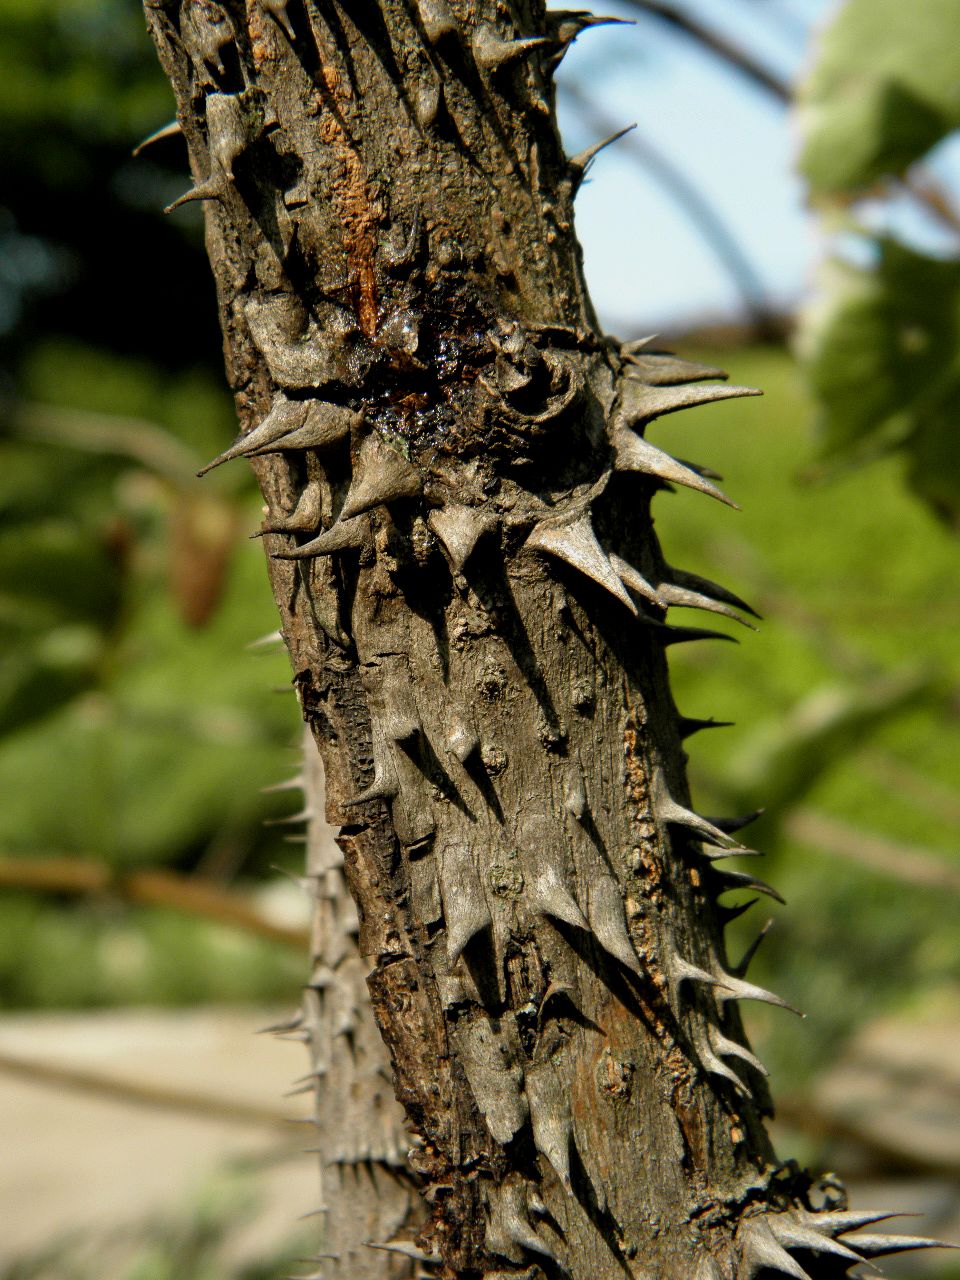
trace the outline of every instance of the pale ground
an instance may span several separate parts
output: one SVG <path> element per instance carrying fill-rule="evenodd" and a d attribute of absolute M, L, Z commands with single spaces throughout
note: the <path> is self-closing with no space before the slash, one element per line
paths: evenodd
<path fill-rule="evenodd" d="M 268 1256 L 301 1226 L 295 1220 L 315 1207 L 319 1197 L 315 1155 L 297 1154 L 317 1143 L 313 1127 L 289 1122 L 308 1113 L 307 1097 L 283 1098 L 308 1065 L 303 1045 L 253 1033 L 282 1016 L 278 1011 L 217 1009 L 7 1017 L 0 1024 L 0 1131 L 4 1156 L 0 1166 L 0 1265 L 50 1243 L 52 1234 L 107 1231 L 160 1213 L 189 1214 L 192 1199 L 207 1192 L 217 1171 L 236 1164 L 254 1169 L 262 1201 L 230 1245 L 244 1259 Z M 35 1077 L 11 1069 L 12 1063 L 38 1065 Z"/>
<path fill-rule="evenodd" d="M 0 1024 L 0 1135 L 4 1157 L 0 1165 L 0 1269 L 18 1256 L 50 1244 L 52 1235 L 111 1231 L 161 1213 L 184 1213 L 225 1163 L 256 1168 L 263 1201 L 231 1242 L 231 1256 L 243 1259 L 269 1256 L 303 1226 L 294 1220 L 317 1204 L 316 1156 L 294 1154 L 317 1143 L 313 1129 L 284 1120 L 307 1114 L 307 1098 L 283 1098 L 307 1063 L 302 1045 L 252 1033 L 279 1017 L 277 1012 L 211 1009 L 182 1012 L 154 1011 L 6 1017 Z M 838 1121 L 849 1134 L 834 1147 L 855 1160 L 858 1133 L 884 1150 L 888 1177 L 869 1186 L 850 1179 L 854 1204 L 922 1211 L 924 1217 L 904 1220 L 903 1231 L 960 1237 L 960 1023 L 939 1017 L 920 1023 L 875 1022 L 819 1087 L 817 1103 L 829 1126 Z M 883 1264 L 887 1277 L 916 1273 L 912 1261 Z M 897 1160 L 921 1153 L 927 1171 L 910 1174 Z"/>

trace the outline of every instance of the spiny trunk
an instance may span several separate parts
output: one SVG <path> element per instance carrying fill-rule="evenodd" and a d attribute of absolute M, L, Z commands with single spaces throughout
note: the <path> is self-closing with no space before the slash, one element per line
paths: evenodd
<path fill-rule="evenodd" d="M 736 1001 L 777 999 L 750 984 L 723 951 L 724 893 L 767 888 L 721 860 L 737 852 L 736 827 L 696 816 L 687 797 L 682 738 L 701 725 L 679 717 L 668 691 L 666 647 L 710 634 L 666 625 L 671 603 L 736 614 L 737 597 L 666 564 L 653 531 L 649 501 L 667 483 L 723 498 L 708 477 L 644 440 L 647 424 L 678 409 L 746 392 L 708 383 L 718 372 L 612 341 L 599 331 L 583 282 L 571 203 L 592 155 L 566 159 L 557 136 L 550 73 L 590 16 L 544 12 L 541 0 L 147 0 L 151 28 L 176 93 L 206 227 L 241 435 L 222 458 L 251 457 L 266 501 L 265 546 L 297 691 L 326 766 L 328 818 L 339 830 L 374 1015 L 391 1055 L 395 1087 L 417 1141 L 409 1159 L 427 1204 L 418 1246 L 445 1277 L 568 1276 L 575 1280 L 747 1280 L 768 1273 L 833 1277 L 880 1245 L 835 1238 L 872 1218 L 810 1203 L 810 1178 L 776 1160 L 761 1123 L 768 1104 L 762 1069 L 745 1043 Z M 333 1258 L 333 1275 L 360 1274 Z"/>
<path fill-rule="evenodd" d="M 405 1165 L 410 1138 L 403 1128 L 403 1114 L 393 1094 L 388 1059 L 375 1025 L 366 985 L 367 970 L 356 944 L 360 924 L 343 876 L 343 858 L 323 817 L 324 784 L 322 763 L 309 731 L 304 746 L 303 772 L 293 783 L 303 791 L 306 826 L 306 887 L 314 899 L 310 978 L 299 1015 L 276 1030 L 305 1040 L 311 1057 L 307 1083 L 314 1093 L 314 1122 L 321 1168 L 319 1219 L 322 1244 L 318 1261 L 327 1264 L 326 1274 L 360 1280 L 389 1280 L 411 1272 L 402 1252 L 404 1238 L 409 1244 L 424 1216 L 416 1186 Z M 369 1242 L 395 1244 L 393 1249 L 372 1249 Z"/>

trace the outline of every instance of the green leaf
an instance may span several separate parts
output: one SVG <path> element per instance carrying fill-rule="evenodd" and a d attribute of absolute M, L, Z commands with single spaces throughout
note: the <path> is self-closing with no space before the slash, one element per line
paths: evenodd
<path fill-rule="evenodd" d="M 816 61 L 799 95 L 799 120 L 804 141 L 800 165 L 815 195 L 848 193 L 863 189 L 884 176 L 902 173 L 960 122 L 960 0 L 848 0 L 823 34 Z"/>
<path fill-rule="evenodd" d="M 960 328 L 960 264 L 928 258 L 888 239 L 877 243 L 878 259 L 874 270 L 861 270 L 837 259 L 828 264 L 817 303 L 804 319 L 801 342 L 813 388 L 819 400 L 819 428 L 825 457 L 850 460 L 899 448 L 907 460 L 910 483 L 946 522 L 960 524 L 960 454 L 955 436 L 960 415 L 960 356 L 957 351 Z"/>

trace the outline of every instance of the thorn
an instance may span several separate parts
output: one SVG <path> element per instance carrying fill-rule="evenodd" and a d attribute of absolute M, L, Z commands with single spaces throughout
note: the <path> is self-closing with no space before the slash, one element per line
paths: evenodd
<path fill-rule="evenodd" d="M 672 584 L 678 587 L 700 593 L 711 598 L 715 601 L 721 601 L 761 621 L 761 615 L 744 600 L 733 592 L 699 575 L 666 566 L 666 570 Z"/>
<path fill-rule="evenodd" d="M 667 625 L 646 619 L 646 624 L 658 633 L 665 647 L 675 644 L 692 642 L 709 639 L 722 640 L 733 643 L 738 644 L 736 637 L 727 633 L 704 628 Z"/>
<path fill-rule="evenodd" d="M 422 483 L 418 472 L 397 449 L 390 446 L 378 433 L 374 432 L 365 438 L 360 447 L 353 478 L 339 517 L 341 521 L 348 520 L 377 506 L 417 495 L 422 491 Z"/>
<path fill-rule="evenodd" d="M 728 818 L 724 817 L 711 817 L 707 819 L 726 834 L 731 835 L 743 830 L 761 817 L 766 811 L 763 807 L 748 814 Z"/>
<path fill-rule="evenodd" d="M 393 800 L 399 793 L 399 781 L 392 761 L 387 754 L 386 746 L 375 726 L 373 746 L 374 768 L 374 778 L 370 785 L 353 798 L 344 802 L 343 807 L 348 808 L 364 804 L 374 800 Z"/>
<path fill-rule="evenodd" d="M 714 379 L 726 380 L 728 374 L 719 368 L 679 358 L 671 353 L 663 352 L 629 351 L 623 346 L 620 353 L 636 369 L 638 377 L 648 386 L 670 386 Z M 633 376 L 632 370 L 627 372 L 626 376 Z"/>
<path fill-rule="evenodd" d="M 550 1058 L 528 1066 L 525 1077 L 525 1086 L 535 1147 L 548 1161 L 565 1189 L 571 1190 L 570 1161 L 570 1145 L 573 1134 L 573 1124 L 569 1098 Z"/>
<path fill-rule="evenodd" d="M 661 602 L 656 590 L 638 571 L 616 554 L 611 553 L 609 557 L 611 565 L 625 586 L 661 608 Z"/>
<path fill-rule="evenodd" d="M 780 1007 L 803 1017 L 804 1015 L 781 997 L 767 990 L 729 974 L 724 973 L 718 982 L 717 997 L 721 1004 L 733 999 L 742 1000 L 752 1000 Z"/>
<path fill-rule="evenodd" d="M 156 143 L 168 138 L 182 135 L 182 129 L 178 120 L 174 120 L 158 129 L 140 142 L 132 151 L 132 156 L 137 157 L 146 149 Z"/>
<path fill-rule="evenodd" d="M 493 1193 L 490 1219 L 487 1229 L 487 1246 L 489 1251 L 507 1258 L 513 1251 L 513 1245 L 556 1261 L 556 1257 L 548 1245 L 540 1239 L 529 1220 L 521 1182 L 510 1181 L 504 1183 Z"/>
<path fill-rule="evenodd" d="M 739 963 L 732 969 L 732 973 L 739 978 L 744 977 L 756 953 L 774 922 L 771 917 L 764 924 L 755 940 L 749 945 Z"/>
<path fill-rule="evenodd" d="M 284 636 L 282 630 L 278 629 L 270 632 L 246 644 L 245 649 L 249 651 L 253 651 L 284 643 Z"/>
<path fill-rule="evenodd" d="M 296 37 L 287 10 L 287 0 L 262 0 L 264 8 L 284 31 L 290 41 L 294 42 Z"/>
<path fill-rule="evenodd" d="M 861 1257 L 866 1258 L 880 1257 L 890 1254 L 920 1249 L 935 1248 L 960 1249 L 960 1244 L 927 1238 L 878 1233 L 852 1236 L 849 1243 L 855 1247 Z"/>
<path fill-rule="evenodd" d="M 573 764 L 569 770 L 565 786 L 564 799 L 564 808 L 578 823 L 583 819 L 587 805 L 584 778 L 579 766 Z"/>
<path fill-rule="evenodd" d="M 475 730 L 464 720 L 457 720 L 449 732 L 446 743 L 447 751 L 451 754 L 462 764 L 466 764 L 467 760 L 479 749 L 479 739 Z"/>
<path fill-rule="evenodd" d="M 765 882 L 745 872 L 725 868 L 713 870 L 715 877 L 724 882 L 717 890 L 717 894 L 740 889 L 752 890 L 769 896 L 782 905 L 786 905 L 782 896 L 771 886 Z"/>
<path fill-rule="evenodd" d="M 737 385 L 691 384 L 672 386 L 651 386 L 639 376 L 631 376 L 629 369 L 621 378 L 618 384 L 621 398 L 616 417 L 627 425 L 644 422 L 685 409 L 736 398 L 752 397 L 762 395 L 759 389 Z"/>
<path fill-rule="evenodd" d="M 304 790 L 304 778 L 302 774 L 298 774 L 292 778 L 260 788 L 261 793 L 266 794 L 270 794 L 292 790 Z"/>
<path fill-rule="evenodd" d="M 620 350 L 623 357 L 628 358 L 644 351 L 655 341 L 660 337 L 660 333 L 653 333 L 630 341 L 621 345 Z"/>
<path fill-rule="evenodd" d="M 493 1021 L 481 1013 L 471 1021 L 462 1021 L 457 1025 L 456 1034 L 462 1053 L 463 1068 L 478 1108 L 494 1140 L 502 1145 L 509 1143 L 526 1123 L 529 1116 L 528 1100 L 522 1090 L 523 1070 L 518 1060 L 522 1053 L 512 1014 Z"/>
<path fill-rule="evenodd" d="M 735 509 L 740 508 L 718 488 L 693 470 L 631 431 L 622 428 L 614 434 L 613 443 L 616 457 L 615 464 L 617 470 L 637 472 L 682 485 L 714 498 Z"/>
<path fill-rule="evenodd" d="M 828 1234 L 824 1234 L 809 1226 L 805 1225 L 790 1213 L 768 1215 L 768 1223 L 774 1236 L 785 1248 L 802 1249 L 810 1252 L 831 1254 L 853 1262 L 858 1262 L 862 1259 L 860 1255 Z"/>
<path fill-rule="evenodd" d="M 744 1096 L 749 1096 L 749 1090 L 739 1075 L 716 1054 L 706 1037 L 701 1036 L 696 1041 L 696 1049 L 702 1065 L 707 1072 L 725 1079 L 732 1085 L 737 1093 Z"/>
<path fill-rule="evenodd" d="M 218 168 L 227 181 L 234 182 L 233 164 L 245 149 L 248 144 L 247 122 L 237 94 L 215 92 L 207 95 L 205 102 L 205 111 L 209 148 L 213 168 Z"/>
<path fill-rule="evenodd" d="M 745 1046 L 728 1038 L 717 1027 L 712 1027 L 709 1033 L 713 1047 L 721 1055 L 738 1057 L 756 1070 L 762 1076 L 767 1077 L 769 1073 L 761 1061 Z"/>
<path fill-rule="evenodd" d="M 658 766 L 654 774 L 652 789 L 653 809 L 660 823 L 665 824 L 680 825 L 694 832 L 710 844 L 727 849 L 739 847 L 732 837 L 703 817 L 679 804 L 671 796 L 662 771 Z"/>
<path fill-rule="evenodd" d="M 302 1026 L 304 1016 L 302 1010 L 297 1010 L 291 1017 L 281 1022 L 268 1025 L 261 1027 L 256 1030 L 255 1034 L 270 1034 L 279 1035 L 296 1030 Z"/>
<path fill-rule="evenodd" d="M 579 188 L 595 158 L 602 150 L 611 145 L 637 127 L 634 123 L 567 159 L 567 168 L 570 175 L 574 192 Z"/>
<path fill-rule="evenodd" d="M 293 511 L 288 515 L 284 515 L 256 532 L 252 537 L 261 537 L 267 534 L 278 533 L 294 533 L 315 532 L 321 524 L 322 512 L 323 487 L 319 481 L 309 481 L 300 496 Z"/>
<path fill-rule="evenodd" d="M 445 0 L 416 0 L 416 7 L 429 44 L 436 45 L 446 38 L 457 34 L 458 28 L 454 16 Z"/>
<path fill-rule="evenodd" d="M 677 993 L 684 982 L 700 983 L 705 986 L 716 988 L 725 985 L 723 980 L 712 973 L 686 960 L 674 951 L 668 951 L 665 956 L 665 967 Z"/>
<path fill-rule="evenodd" d="M 756 1280 L 766 1269 L 790 1276 L 797 1280 L 812 1280 L 808 1274 L 777 1240 L 763 1215 L 743 1220 L 737 1233 L 742 1265 L 742 1269 L 738 1273 L 738 1280 Z"/>
<path fill-rule="evenodd" d="M 306 403 L 306 413 L 302 424 L 276 440 L 269 446 L 258 449 L 258 455 L 277 451 L 316 449 L 327 448 L 348 437 L 351 432 L 359 427 L 362 421 L 360 414 L 346 407 L 323 401 L 314 400 Z"/>
<path fill-rule="evenodd" d="M 619 887 L 612 877 L 604 874 L 593 879 L 588 886 L 588 917 L 593 934 L 605 951 L 638 977 L 642 975 L 642 969 L 627 927 L 622 897 Z"/>
<path fill-rule="evenodd" d="M 818 1213 L 810 1213 L 799 1211 L 799 1217 L 808 1224 L 821 1230 L 826 1229 L 836 1236 L 879 1222 L 907 1215 L 882 1211 L 871 1211 L 829 1210 Z"/>
<path fill-rule="evenodd" d="M 534 909 L 540 913 L 586 931 L 589 931 L 589 924 L 574 896 L 561 879 L 556 867 L 545 858 L 546 851 L 539 851 L 539 857 L 544 857 L 535 879 L 530 884 L 529 901 Z"/>
<path fill-rule="evenodd" d="M 479 539 L 496 528 L 497 520 L 493 515 L 471 507 L 455 504 L 449 504 L 430 512 L 427 517 L 428 526 L 441 542 L 455 570 L 460 573 L 473 551 Z"/>
<path fill-rule="evenodd" d="M 725 722 L 712 719 L 701 719 L 679 716 L 678 725 L 681 741 L 703 730 L 715 728 L 733 727 L 733 722 Z"/>
<path fill-rule="evenodd" d="M 438 1264 L 443 1261 L 439 1255 L 426 1253 L 411 1241 L 401 1240 L 394 1240 L 382 1243 L 365 1242 L 365 1247 L 397 1254 L 421 1262 L 433 1264 Z"/>
<path fill-rule="evenodd" d="M 551 43 L 546 37 L 535 37 L 508 39 L 502 38 L 495 27 L 489 24 L 482 24 L 476 28 L 472 42 L 474 59 L 478 67 L 490 73 L 494 73 L 535 49 Z"/>
<path fill-rule="evenodd" d="M 746 620 L 733 608 L 705 595 L 679 586 L 673 583 L 666 582 L 660 584 L 657 591 L 657 600 L 665 608 L 672 606 L 695 608 L 715 613 L 730 618 L 751 631 L 757 631 L 756 627 Z"/>
<path fill-rule="evenodd" d="M 447 932 L 447 959 L 450 966 L 454 965 L 471 939 L 493 922 L 470 846 L 460 843 L 453 843 L 443 847 L 438 853 L 438 879 Z"/>
<path fill-rule="evenodd" d="M 727 925 L 744 914 L 761 900 L 758 898 L 753 898 L 732 907 L 725 907 L 717 904 L 717 913 L 722 928 L 726 928 Z"/>
<path fill-rule="evenodd" d="M 360 517 L 352 519 L 339 520 L 315 538 L 289 551 L 277 551 L 270 553 L 274 559 L 293 560 L 301 560 L 363 547 L 368 540 L 369 534 L 368 524 L 365 518 Z"/>
<path fill-rule="evenodd" d="M 269 411 L 259 424 L 248 433 L 239 435 L 227 449 L 202 468 L 197 474 L 200 478 L 225 462 L 244 456 L 249 456 L 273 443 L 301 425 L 306 417 L 306 406 L 303 402 L 289 400 L 279 394 L 274 400 Z"/>
<path fill-rule="evenodd" d="M 218 176 L 209 178 L 193 187 L 163 209 L 164 214 L 169 214 L 186 203 L 197 200 L 223 199 L 224 191 L 224 185 L 222 179 Z"/>
<path fill-rule="evenodd" d="M 542 521 L 536 524 L 524 544 L 526 548 L 553 556 L 569 564 L 606 589 L 624 603 L 635 616 L 637 609 L 596 538 L 588 515 L 584 513 L 565 524 Z"/>
<path fill-rule="evenodd" d="M 545 69 L 551 72 L 555 70 L 576 38 L 586 29 L 602 25 L 635 25 L 634 20 L 595 15 L 585 11 L 560 10 L 546 13 L 546 21 L 551 40 L 560 47 L 545 60 Z"/>

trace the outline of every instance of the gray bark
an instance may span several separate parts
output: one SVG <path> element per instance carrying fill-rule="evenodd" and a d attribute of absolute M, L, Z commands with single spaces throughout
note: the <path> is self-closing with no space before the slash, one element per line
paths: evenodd
<path fill-rule="evenodd" d="M 279 1033 L 305 1039 L 310 1057 L 309 1081 L 314 1097 L 313 1117 L 321 1168 L 319 1252 L 320 1274 L 332 1280 L 396 1280 L 416 1273 L 406 1250 L 416 1252 L 413 1240 L 424 1215 L 416 1186 L 407 1169 L 406 1154 L 411 1140 L 403 1125 L 404 1116 L 394 1096 L 389 1061 L 374 1021 L 366 984 L 367 969 L 356 945 L 360 922 L 345 883 L 342 857 L 324 817 L 323 764 L 309 731 L 304 746 L 303 788 L 307 847 L 305 886 L 314 899 L 310 976 L 299 1015 Z"/>
<path fill-rule="evenodd" d="M 265 548 L 301 706 L 326 764 L 328 820 L 338 825 L 374 1016 L 391 1056 L 395 1090 L 416 1140 L 409 1161 L 427 1206 L 419 1246 L 443 1276 L 677 1280 L 842 1274 L 862 1254 L 835 1239 L 855 1221 L 813 1200 L 809 1176 L 776 1160 L 763 1128 L 766 1084 L 742 1034 L 739 999 L 773 1000 L 728 963 L 722 938 L 729 891 L 767 888 L 722 861 L 739 847 L 729 833 L 691 810 L 682 740 L 696 725 L 679 717 L 669 693 L 666 647 L 699 635 L 665 621 L 671 603 L 737 612 L 737 597 L 667 566 L 653 531 L 649 501 L 668 482 L 722 497 L 708 478 L 644 440 L 648 424 L 677 409 L 745 392 L 710 382 L 717 372 L 619 344 L 599 332 L 583 283 L 571 205 L 590 156 L 566 159 L 556 130 L 550 74 L 585 17 L 545 13 L 539 0 L 193 0 L 147 0 L 150 26 L 176 94 L 206 228 L 241 435 L 226 458 L 250 456 L 266 501 Z"/>

